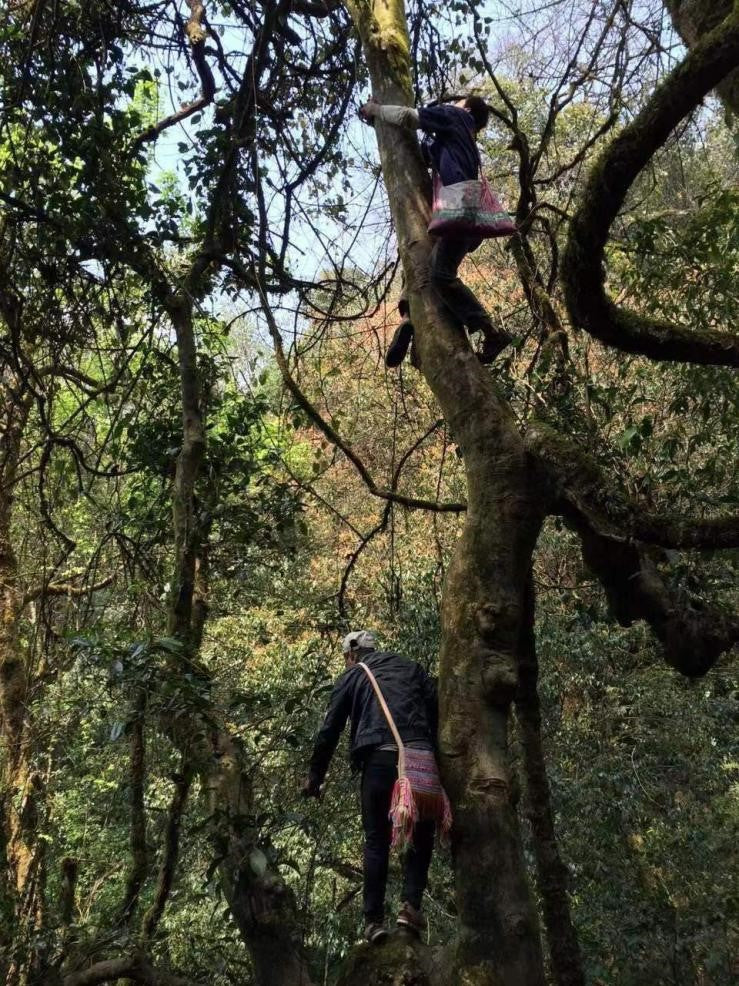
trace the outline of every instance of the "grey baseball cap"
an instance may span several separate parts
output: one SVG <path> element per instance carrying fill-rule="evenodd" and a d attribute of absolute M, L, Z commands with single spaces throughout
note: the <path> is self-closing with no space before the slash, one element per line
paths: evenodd
<path fill-rule="evenodd" d="M 342 645 L 342 650 L 345 654 L 356 648 L 376 649 L 376 639 L 374 634 L 368 630 L 351 631 L 343 638 Z"/>

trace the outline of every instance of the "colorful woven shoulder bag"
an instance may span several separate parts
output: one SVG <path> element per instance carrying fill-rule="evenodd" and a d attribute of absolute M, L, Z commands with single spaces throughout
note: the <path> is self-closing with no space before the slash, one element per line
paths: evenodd
<path fill-rule="evenodd" d="M 428 231 L 437 235 L 466 235 L 490 238 L 509 236 L 516 232 L 515 224 L 488 183 L 482 171 L 482 161 L 477 148 L 479 178 L 444 186 L 437 172 L 433 173 L 433 192 L 432 213 Z"/>
<path fill-rule="evenodd" d="M 420 820 L 434 820 L 437 824 L 442 839 L 447 839 L 451 828 L 452 816 L 449 800 L 441 784 L 436 760 L 432 750 L 406 748 L 403 743 L 378 683 L 369 667 L 364 662 L 358 662 L 358 666 L 362 668 L 369 679 L 398 749 L 398 778 L 393 788 L 389 816 L 392 822 L 392 846 L 401 848 L 411 840 L 415 823 Z"/>

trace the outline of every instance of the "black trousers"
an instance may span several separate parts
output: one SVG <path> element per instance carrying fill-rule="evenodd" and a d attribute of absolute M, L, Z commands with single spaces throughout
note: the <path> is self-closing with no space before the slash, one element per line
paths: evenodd
<path fill-rule="evenodd" d="M 461 280 L 458 275 L 458 269 L 465 256 L 477 248 L 481 242 L 479 237 L 454 236 L 450 237 L 441 236 L 436 238 L 432 248 L 430 276 L 435 293 L 449 314 L 460 327 L 465 326 L 472 332 L 481 330 L 485 332 L 494 330 L 490 317 L 475 295 Z M 398 306 L 401 316 L 405 317 L 409 316 L 409 308 L 405 287 L 405 279 L 403 275 Z"/>
<path fill-rule="evenodd" d="M 458 275 L 458 269 L 465 256 L 480 245 L 480 237 L 449 237 L 441 236 L 436 238 L 431 252 L 431 282 L 439 299 L 453 319 L 459 324 L 466 326 L 469 332 L 484 331 L 492 331 L 493 327 L 489 316 L 475 295 L 461 280 Z"/>
<path fill-rule="evenodd" d="M 382 921 L 384 917 L 384 900 L 387 879 L 392 828 L 389 817 L 392 789 L 397 778 L 397 752 L 377 750 L 370 754 L 363 767 L 361 789 L 362 819 L 365 839 L 364 852 L 364 915 L 366 921 Z M 415 825 L 413 840 L 405 851 L 402 899 L 416 908 L 420 908 L 434 844 L 435 822 L 421 821 Z"/>

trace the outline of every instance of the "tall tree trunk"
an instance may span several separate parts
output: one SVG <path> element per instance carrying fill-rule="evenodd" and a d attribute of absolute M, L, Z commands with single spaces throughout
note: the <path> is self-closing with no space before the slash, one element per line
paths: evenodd
<path fill-rule="evenodd" d="M 23 594 L 19 585 L 17 560 L 12 541 L 12 511 L 17 468 L 23 435 L 30 408 L 30 397 L 21 394 L 16 381 L 7 381 L 3 398 L 3 431 L 0 446 L 0 738 L 2 745 L 2 819 L 5 853 L 5 889 L 11 897 L 15 919 L 15 934 L 7 928 L 0 932 L 0 941 L 8 947 L 15 936 L 17 947 L 26 933 L 35 929 L 41 917 L 42 871 L 42 847 L 36 837 L 40 807 L 43 799 L 43 783 L 32 767 L 30 759 L 28 721 L 29 672 L 19 637 L 19 623 L 23 607 Z M 22 980 L 27 961 L 19 953 L 10 965 L 6 980 L 9 986 Z"/>
<path fill-rule="evenodd" d="M 460 929 L 454 981 L 511 986 L 542 986 L 544 979 L 538 924 L 526 877 L 508 751 L 510 709 L 517 685 L 520 636 L 531 557 L 543 514 L 535 482 L 510 410 L 472 352 L 464 336 L 441 307 L 429 282 L 429 183 L 415 135 L 375 122 L 384 178 L 409 289 L 411 313 L 422 370 L 463 453 L 469 491 L 466 523 L 447 575 L 442 610 L 443 635 L 440 674 L 441 724 L 440 732 L 444 777 L 455 811 L 453 850 Z M 384 103 L 412 104 L 409 45 L 403 0 L 346 0 L 361 37 L 375 95 Z"/>
<path fill-rule="evenodd" d="M 213 827 L 213 846 L 220 859 L 219 873 L 232 916 L 250 953 L 258 986 L 313 986 L 300 946 L 299 922 L 293 894 L 276 869 L 256 846 L 256 834 L 251 821 L 254 814 L 253 792 L 242 751 L 226 728 L 214 727 L 211 719 L 207 724 L 199 719 L 171 728 L 170 733 L 186 760 L 196 767 L 209 798 Z M 167 305 L 177 334 L 181 385 L 183 441 L 177 464 L 173 494 L 173 513 L 175 566 L 170 604 L 169 632 L 181 641 L 186 659 L 192 662 L 207 683 L 207 672 L 195 664 L 207 614 L 208 568 L 207 532 L 197 514 L 196 485 L 206 449 L 191 301 L 187 296 L 175 296 Z"/>
<path fill-rule="evenodd" d="M 519 688 L 516 703 L 517 720 L 522 741 L 527 791 L 528 813 L 531 824 L 537 868 L 537 884 L 541 898 L 553 976 L 556 986 L 584 986 L 585 981 L 577 936 L 571 917 L 568 894 L 569 873 L 560 855 L 555 830 L 541 734 L 541 714 L 538 690 L 538 666 L 534 633 L 534 597 L 533 584 L 530 577 L 520 650 Z"/>

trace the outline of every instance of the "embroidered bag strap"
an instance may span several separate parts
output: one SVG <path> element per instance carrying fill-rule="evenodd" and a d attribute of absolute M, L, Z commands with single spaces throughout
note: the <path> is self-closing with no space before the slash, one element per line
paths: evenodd
<path fill-rule="evenodd" d="M 405 776 L 405 749 L 391 713 L 376 679 L 369 667 L 363 662 L 358 662 L 358 666 L 362 668 L 369 679 L 388 724 L 391 732 L 398 747 L 399 758 L 398 759 L 398 773 L 399 777 Z"/>

